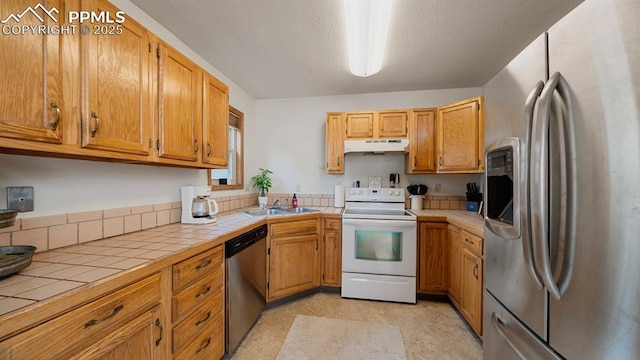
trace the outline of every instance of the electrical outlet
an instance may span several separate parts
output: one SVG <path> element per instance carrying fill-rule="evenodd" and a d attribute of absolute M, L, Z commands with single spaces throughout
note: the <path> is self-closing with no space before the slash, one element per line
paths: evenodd
<path fill-rule="evenodd" d="M 441 191 L 441 184 L 437 183 L 435 185 L 435 192 L 438 193 Z"/>
<path fill-rule="evenodd" d="M 301 190 L 301 184 L 296 184 L 296 192 L 300 192 Z"/>
<path fill-rule="evenodd" d="M 20 212 L 34 211 L 34 188 L 31 186 L 24 186 L 22 187 L 7 187 L 7 207 L 10 209 L 17 210 Z"/>

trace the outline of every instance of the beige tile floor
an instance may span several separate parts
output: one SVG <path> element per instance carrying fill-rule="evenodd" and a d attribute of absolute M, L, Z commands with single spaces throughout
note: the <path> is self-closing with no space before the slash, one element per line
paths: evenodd
<path fill-rule="evenodd" d="M 450 304 L 441 302 L 419 301 L 416 305 L 349 299 L 343 299 L 337 293 L 319 293 L 267 310 L 262 315 L 260 319 L 231 358 L 240 360 L 245 359 L 275 359 L 297 314 L 361 321 L 399 326 L 408 359 L 471 359 L 482 359 L 482 349 L 480 341 L 474 336 Z"/>

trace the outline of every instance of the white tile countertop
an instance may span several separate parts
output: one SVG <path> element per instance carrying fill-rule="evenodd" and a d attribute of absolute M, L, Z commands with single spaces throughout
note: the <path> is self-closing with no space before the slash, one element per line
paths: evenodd
<path fill-rule="evenodd" d="M 113 279 L 121 274 L 145 267 L 157 266 L 170 257 L 176 261 L 182 261 L 177 256 L 184 252 L 205 246 L 210 248 L 219 245 L 232 238 L 265 222 L 266 217 L 252 217 L 235 211 L 219 215 L 217 222 L 203 225 L 171 224 L 127 234 L 65 247 L 34 254 L 32 264 L 16 274 L 0 279 L 0 323 L 4 315 L 34 304 L 59 297 L 70 291 Z M 313 214 L 341 215 L 342 208 L 323 207 Z M 271 216 L 277 218 L 306 216 L 304 214 Z"/>

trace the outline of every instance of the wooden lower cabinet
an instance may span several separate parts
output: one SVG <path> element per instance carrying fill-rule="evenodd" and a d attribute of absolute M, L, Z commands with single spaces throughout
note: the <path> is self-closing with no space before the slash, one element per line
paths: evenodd
<path fill-rule="evenodd" d="M 448 295 L 453 304 L 458 308 L 460 307 L 460 302 L 462 291 L 462 241 L 460 237 L 460 228 L 449 224 L 448 229 L 448 266 L 449 270 Z"/>
<path fill-rule="evenodd" d="M 160 301 L 161 274 L 155 274 L 73 310 L 0 343 L 0 353 L 10 360 L 29 359 L 69 359 L 73 358 L 94 359 L 158 359 L 165 358 L 166 327 L 162 320 Z"/>
<path fill-rule="evenodd" d="M 419 233 L 418 248 L 419 256 L 417 276 L 417 292 L 423 294 L 446 295 L 448 290 L 448 282 L 447 251 L 447 223 L 419 222 Z"/>
<path fill-rule="evenodd" d="M 318 219 L 311 219 L 276 223 L 270 225 L 268 249 L 269 264 L 268 283 L 268 301 L 291 295 L 317 287 L 320 283 L 320 260 Z"/>
<path fill-rule="evenodd" d="M 462 278 L 463 294 L 460 309 L 461 312 L 470 325 L 479 336 L 482 336 L 482 304 L 483 270 L 483 261 L 481 257 L 464 248 L 462 252 L 463 257 Z"/>
<path fill-rule="evenodd" d="M 172 314 L 173 323 L 172 340 L 172 351 L 175 359 L 220 359 L 224 354 L 224 267 L 223 244 L 212 249 L 203 252 L 172 266 L 173 289 Z"/>
<path fill-rule="evenodd" d="M 341 218 L 324 218 L 323 223 L 322 254 L 322 274 L 321 285 L 327 286 L 341 287 L 342 261 L 342 254 L 341 249 L 342 245 Z"/>
<path fill-rule="evenodd" d="M 448 225 L 448 243 L 449 279 L 448 294 L 449 298 L 456 308 L 461 312 L 463 316 L 478 336 L 482 336 L 482 305 L 483 283 L 483 260 L 482 256 L 483 242 L 482 238 L 472 234 L 453 225 Z"/>

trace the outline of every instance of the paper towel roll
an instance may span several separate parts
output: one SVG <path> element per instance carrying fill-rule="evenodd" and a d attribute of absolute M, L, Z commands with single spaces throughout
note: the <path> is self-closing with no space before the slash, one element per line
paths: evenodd
<path fill-rule="evenodd" d="M 344 197 L 345 195 L 344 186 L 340 185 L 335 185 L 334 194 L 334 206 L 337 207 L 344 207 Z"/>

